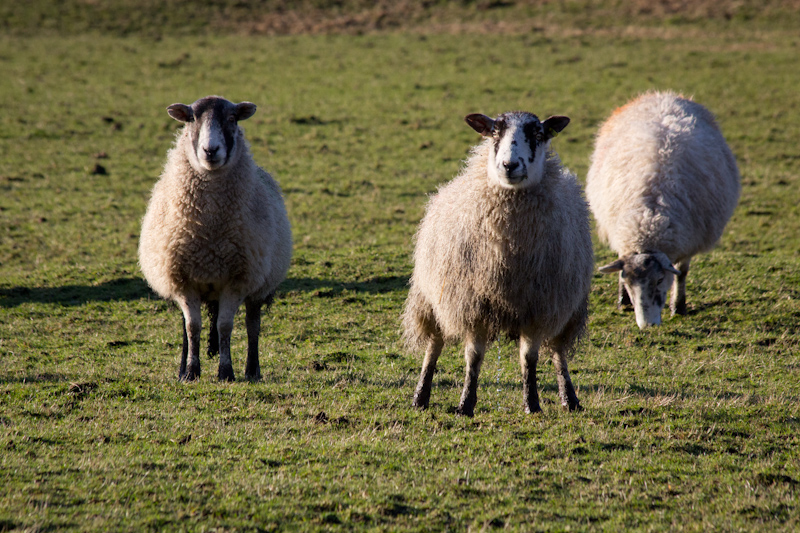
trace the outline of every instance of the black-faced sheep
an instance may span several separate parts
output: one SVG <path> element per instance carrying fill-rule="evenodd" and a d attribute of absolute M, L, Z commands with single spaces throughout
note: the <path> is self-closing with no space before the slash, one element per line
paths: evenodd
<path fill-rule="evenodd" d="M 457 413 L 472 417 L 477 400 L 478 375 L 488 343 L 502 332 L 520 338 L 520 359 L 523 381 L 523 400 L 526 413 L 540 412 L 536 373 L 540 346 L 552 349 L 561 403 L 571 411 L 581 408 L 568 373 L 567 360 L 585 330 L 593 259 L 587 207 L 575 176 L 563 167 L 550 146 L 551 139 L 568 125 L 568 117 L 554 116 L 542 122 L 532 113 L 516 112 L 502 114 L 496 119 L 475 113 L 466 117 L 466 122 L 486 139 L 474 149 L 462 173 L 432 196 L 416 236 L 413 274 L 403 316 L 404 337 L 409 348 L 426 350 L 421 373 L 412 404 L 420 408 L 428 407 L 434 370 L 445 341 L 465 341 L 466 377 Z"/>
<path fill-rule="evenodd" d="M 262 306 L 271 304 L 276 288 L 285 279 L 290 263 L 292 244 L 290 226 L 279 186 L 271 176 L 254 163 L 239 122 L 253 116 L 257 106 L 248 102 L 235 104 L 218 97 L 205 97 L 190 105 L 174 104 L 167 108 L 171 117 L 185 124 L 168 156 L 164 171 L 155 186 L 142 225 L 139 252 L 141 270 L 152 289 L 162 297 L 174 300 L 182 311 L 184 320 L 183 343 L 179 377 L 185 381 L 200 377 L 201 302 L 208 305 L 211 324 L 209 342 L 210 352 L 219 351 L 219 380 L 234 380 L 230 349 L 234 317 L 241 304 L 245 303 L 248 346 L 245 377 L 252 380 L 260 378 L 258 346 Z"/>
<path fill-rule="evenodd" d="M 740 178 L 735 160 L 711 113 L 701 105 L 672 92 L 649 92 L 617 109 L 599 130 L 586 185 L 587 198 L 596 219 L 599 238 L 618 254 L 619 259 L 599 269 L 605 273 L 619 272 L 619 305 L 633 304 L 637 325 L 641 328 L 660 324 L 667 291 L 673 285 L 670 307 L 673 314 L 686 314 L 685 285 L 691 257 L 711 249 L 719 239 L 738 202 L 740 190 Z"/>

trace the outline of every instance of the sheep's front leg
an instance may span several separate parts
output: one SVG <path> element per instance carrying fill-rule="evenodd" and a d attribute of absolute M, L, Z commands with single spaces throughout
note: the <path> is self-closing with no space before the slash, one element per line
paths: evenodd
<path fill-rule="evenodd" d="M 483 361 L 487 342 L 486 335 L 481 333 L 473 333 L 468 335 L 465 344 L 465 352 L 466 370 L 465 381 L 459 405 L 456 412 L 461 415 L 472 417 L 474 414 L 474 409 L 477 402 L 477 395 L 478 379 L 481 365 Z"/>
<path fill-rule="evenodd" d="M 686 308 L 685 293 L 685 286 L 690 264 L 690 257 L 684 260 L 679 262 L 675 265 L 680 273 L 674 281 L 673 284 L 670 307 L 672 315 L 685 315 L 687 310 Z"/>
<path fill-rule="evenodd" d="M 438 359 L 441 353 L 444 344 L 441 336 L 435 335 L 429 342 L 426 351 L 419 380 L 413 396 L 413 406 L 422 409 L 426 409 L 429 404 L 433 377 Z"/>
<path fill-rule="evenodd" d="M 207 354 L 209 357 L 213 357 L 219 354 L 219 338 L 217 329 L 217 325 L 219 314 L 219 301 L 208 301 L 207 304 L 208 317 L 210 326 L 207 347 Z"/>
<path fill-rule="evenodd" d="M 223 294 L 220 296 L 219 309 L 219 316 L 217 326 L 219 337 L 219 351 L 220 357 L 219 361 L 218 378 L 224 381 L 234 381 L 234 375 L 230 349 L 231 341 L 231 337 L 235 315 L 242 302 L 240 298 L 230 294 Z"/>
<path fill-rule="evenodd" d="M 632 304 L 630 297 L 624 285 L 622 274 L 621 270 L 619 274 L 618 289 L 618 300 L 617 304 L 619 309 L 630 308 Z"/>
<path fill-rule="evenodd" d="M 199 356 L 200 344 L 201 322 L 201 305 L 199 295 L 189 295 L 177 302 L 183 314 L 183 343 L 179 376 L 179 379 L 183 381 L 192 381 L 200 377 L 200 360 Z"/>
<path fill-rule="evenodd" d="M 246 324 L 248 339 L 248 349 L 245 370 L 245 378 L 252 381 L 256 381 L 261 379 L 258 347 L 261 322 L 261 311 L 262 305 L 260 301 L 258 302 L 248 300 L 245 302 L 246 308 L 246 316 L 245 320 Z"/>
<path fill-rule="evenodd" d="M 582 409 L 576 395 L 569 373 L 567 363 L 567 350 L 561 347 L 553 352 L 553 360 L 556 371 L 556 375 L 560 398 L 562 405 L 570 411 L 574 411 Z"/>
<path fill-rule="evenodd" d="M 524 334 L 520 338 L 520 351 L 519 355 L 522 374 L 523 388 L 523 399 L 525 412 L 529 414 L 541 412 L 538 393 L 537 382 L 537 366 L 541 341 L 533 339 Z"/>

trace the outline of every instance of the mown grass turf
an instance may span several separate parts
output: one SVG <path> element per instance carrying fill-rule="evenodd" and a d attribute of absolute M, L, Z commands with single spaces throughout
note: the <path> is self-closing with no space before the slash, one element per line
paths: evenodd
<path fill-rule="evenodd" d="M 202 530 L 453 530 L 507 528 L 515 530 L 795 530 L 798 526 L 800 364 L 797 359 L 800 318 L 800 244 L 798 39 L 793 31 L 735 18 L 730 21 L 673 21 L 630 27 L 559 27 L 518 34 L 408 33 L 266 37 L 217 34 L 166 36 L 23 32 L 1 37 L 0 202 L 0 530 Z M 491 347 L 484 364 L 475 419 L 454 416 L 464 372 L 460 347 L 449 347 L 441 359 L 428 412 L 409 407 L 420 360 L 399 345 L 399 319 L 411 269 L 412 238 L 429 193 L 456 173 L 477 136 L 461 120 L 469 111 L 493 114 L 513 109 L 570 116 L 573 122 L 553 143 L 567 166 L 585 177 L 595 129 L 614 107 L 650 88 L 671 88 L 691 95 L 714 111 L 741 167 L 743 188 L 740 204 L 717 250 L 693 260 L 687 290 L 688 314 L 647 332 L 637 330 L 631 313 L 616 310 L 614 276 L 594 276 L 589 336 L 570 365 L 584 412 L 571 414 L 560 411 L 551 363 L 540 363 L 543 414 L 524 416 L 515 346 L 504 339 Z M 135 264 L 139 222 L 178 125 L 164 111 L 171 102 L 189 103 L 209 93 L 258 103 L 258 113 L 244 125 L 256 159 L 283 185 L 295 239 L 294 263 L 261 333 L 262 383 L 242 381 L 246 333 L 240 316 L 234 332 L 234 384 L 215 381 L 216 361 L 203 358 L 203 377 L 192 385 L 177 382 L 180 317 L 174 306 L 153 297 Z M 596 245 L 597 264 L 613 258 L 608 248 Z"/>

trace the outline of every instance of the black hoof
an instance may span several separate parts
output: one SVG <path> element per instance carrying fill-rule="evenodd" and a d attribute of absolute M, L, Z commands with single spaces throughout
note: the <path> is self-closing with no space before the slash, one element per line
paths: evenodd
<path fill-rule="evenodd" d="M 473 408 L 469 408 L 465 406 L 459 406 L 456 410 L 456 414 L 460 416 L 463 416 L 471 418 L 474 417 L 474 410 Z"/>
<path fill-rule="evenodd" d="M 418 409 L 423 410 L 427 409 L 429 404 L 429 394 L 428 397 L 417 391 L 414 395 L 412 403 L 412 406 Z"/>
<path fill-rule="evenodd" d="M 230 382 L 234 381 L 234 373 L 232 367 L 220 367 L 218 373 L 218 379 L 221 381 L 226 381 Z"/>
<path fill-rule="evenodd" d="M 562 406 L 570 412 L 581 411 L 583 410 L 583 408 L 580 404 L 580 403 L 577 402 L 573 404 L 562 404 Z"/>
<path fill-rule="evenodd" d="M 179 375 L 179 380 L 183 382 L 190 382 L 198 380 L 200 377 L 200 370 L 191 370 L 191 369 L 184 373 Z"/>

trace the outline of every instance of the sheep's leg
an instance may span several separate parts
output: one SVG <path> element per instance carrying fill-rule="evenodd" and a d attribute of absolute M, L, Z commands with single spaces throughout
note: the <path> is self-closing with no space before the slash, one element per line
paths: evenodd
<path fill-rule="evenodd" d="M 569 355 L 581 336 L 585 329 L 588 316 L 587 310 L 588 306 L 588 294 L 581 306 L 577 309 L 560 334 L 549 342 L 553 352 L 552 357 L 555 368 L 558 387 L 562 406 L 573 412 L 582 409 L 575 392 L 568 369 L 567 361 Z"/>
<path fill-rule="evenodd" d="M 485 335 L 480 333 L 473 333 L 467 336 L 465 350 L 466 371 L 464 387 L 462 393 L 459 405 L 456 412 L 461 415 L 472 417 L 474 414 L 474 408 L 477 402 L 477 394 L 478 380 L 480 369 L 485 353 L 487 340 Z"/>
<path fill-rule="evenodd" d="M 207 347 L 207 354 L 209 357 L 213 357 L 219 354 L 219 338 L 217 329 L 217 325 L 219 314 L 219 301 L 208 301 L 207 305 L 208 317 L 210 326 Z"/>
<path fill-rule="evenodd" d="M 234 319 L 236 313 L 243 300 L 231 294 L 221 294 L 219 304 L 219 316 L 217 326 L 219 337 L 219 357 L 218 379 L 225 381 L 234 381 L 234 376 L 230 348 Z"/>
<path fill-rule="evenodd" d="M 575 392 L 569 373 L 567 363 L 567 351 L 564 347 L 560 347 L 553 352 L 553 360 L 556 371 L 556 377 L 562 406 L 566 408 L 570 411 L 582 410 Z"/>
<path fill-rule="evenodd" d="M 179 375 L 180 380 L 185 376 L 186 372 L 188 353 L 188 340 L 186 326 L 186 322 L 185 318 L 182 313 L 182 327 L 183 335 L 181 360 L 180 364 Z"/>
<path fill-rule="evenodd" d="M 632 307 L 632 303 L 630 297 L 624 285 L 622 277 L 622 273 L 621 270 L 619 275 L 618 290 L 618 308 L 621 309 Z"/>
<path fill-rule="evenodd" d="M 672 291 L 670 307 L 672 315 L 685 315 L 687 310 L 686 308 L 685 293 L 685 286 L 690 264 L 690 257 L 684 260 L 679 262 L 675 265 L 680 273 L 674 281 Z"/>
<path fill-rule="evenodd" d="M 182 353 L 179 379 L 186 381 L 191 381 L 200 377 L 200 359 L 199 355 L 200 347 L 201 319 L 201 303 L 198 295 L 189 295 L 177 302 L 183 314 L 183 330 L 184 342 Z"/>
<path fill-rule="evenodd" d="M 245 370 L 245 378 L 252 381 L 256 381 L 261 379 L 258 348 L 261 323 L 261 313 L 262 303 L 259 301 L 252 301 L 248 300 L 245 302 L 246 308 L 246 318 L 245 318 L 248 340 L 248 349 Z"/>
<path fill-rule="evenodd" d="M 412 406 L 423 409 L 428 408 L 430 397 L 433 377 L 438 359 L 441 353 L 443 346 L 443 339 L 439 334 L 431 338 L 428 344 L 423 362 L 420 378 L 414 393 Z"/>
<path fill-rule="evenodd" d="M 541 342 L 523 334 L 520 338 L 520 353 L 519 353 L 523 384 L 523 399 L 525 412 L 530 414 L 541 412 L 537 386 L 537 366 L 539 354 L 539 349 Z"/>

